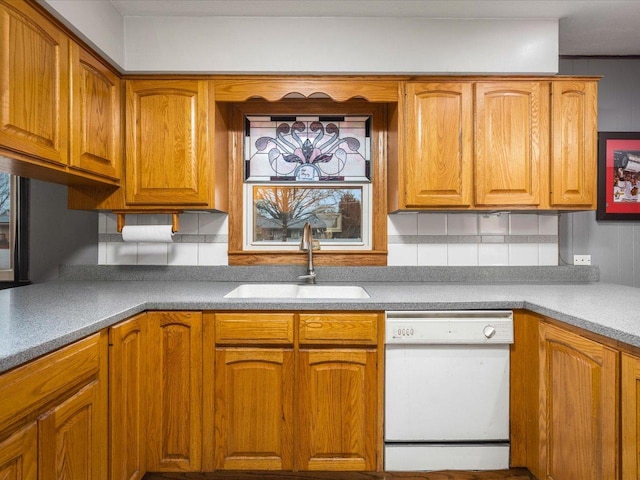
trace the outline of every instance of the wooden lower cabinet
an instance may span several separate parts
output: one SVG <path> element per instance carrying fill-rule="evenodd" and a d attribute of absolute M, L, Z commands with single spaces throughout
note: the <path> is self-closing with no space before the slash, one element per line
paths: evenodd
<path fill-rule="evenodd" d="M 108 471 L 107 384 L 107 338 L 105 332 L 101 332 L 5 373 L 0 378 L 0 479 L 23 480 L 76 480 L 107 480 Z"/>
<path fill-rule="evenodd" d="M 349 470 L 376 471 L 377 424 L 375 420 L 377 411 L 377 357 L 375 349 L 330 349 L 308 350 L 299 351 L 297 391 L 298 407 L 297 429 L 298 464 L 299 470 Z"/>
<path fill-rule="evenodd" d="M 148 344 L 147 409 L 148 420 L 147 441 L 147 470 L 156 472 L 171 471 L 199 471 L 201 467 L 202 437 L 202 312 L 153 311 L 147 313 Z"/>
<path fill-rule="evenodd" d="M 289 312 L 234 312 L 212 314 L 206 317 L 214 324 L 215 351 L 214 410 L 215 437 L 214 468 L 224 470 L 294 470 L 294 438 L 293 434 L 295 369 L 294 354 L 294 314 Z"/>
<path fill-rule="evenodd" d="M 148 472 L 167 472 L 215 470 L 381 470 L 381 429 L 380 323 L 383 314 L 359 313 L 207 313 L 204 318 L 217 326 L 203 325 L 203 312 L 154 311 L 141 314 L 109 329 L 0 376 L 0 398 L 4 399 L 0 415 L 0 479 L 136 480 Z M 306 343 L 298 346 L 298 336 Z M 203 351 L 204 342 L 212 348 Z"/>
<path fill-rule="evenodd" d="M 147 359 L 147 321 L 146 314 L 141 314 L 109 329 L 110 352 L 109 361 L 110 393 L 110 456 L 111 478 L 115 480 L 140 480 L 146 472 L 146 453 L 147 437 L 146 433 L 147 391 L 145 380 L 147 375 L 146 363 Z"/>
<path fill-rule="evenodd" d="M 624 353 L 621 357 L 621 432 L 622 446 L 621 450 L 622 476 L 624 480 L 640 479 L 640 357 Z"/>
<path fill-rule="evenodd" d="M 540 410 L 540 467 L 545 479 L 554 480 L 616 480 L 619 474 L 618 461 L 618 423 L 619 401 L 618 365 L 619 351 L 571 332 L 543 322 L 540 326 L 540 388 L 539 392 Z"/>
<path fill-rule="evenodd" d="M 215 449 L 214 469 L 307 471 L 308 470 L 341 471 L 348 470 L 373 471 L 381 469 L 381 388 L 378 366 L 380 352 L 378 348 L 381 313 L 348 312 L 261 313 L 239 312 L 211 314 L 215 323 L 215 388 L 214 397 Z"/>
<path fill-rule="evenodd" d="M 106 418 L 104 414 L 104 404 L 100 398 L 102 386 L 95 380 L 45 414 L 39 421 L 39 480 L 69 479 L 106 480 L 107 437 Z"/>
<path fill-rule="evenodd" d="M 205 312 L 145 312 L 109 329 L 109 356 L 106 330 L 27 364 L 0 375 L 0 480 L 62 479 L 105 480 L 141 479 L 147 471 L 277 470 L 382 471 L 382 313 L 352 312 L 269 312 L 206 313 Z M 529 312 L 517 311 L 515 317 L 515 345 L 512 349 L 512 467 L 527 467 L 538 479 L 575 480 L 640 479 L 640 357 L 634 349 Z M 110 430 L 107 426 L 107 368 L 110 382 Z M 110 445 L 111 469 L 106 463 Z"/>
<path fill-rule="evenodd" d="M 293 470 L 293 465 L 293 402 L 294 372 L 293 349 L 276 348 L 272 349 L 240 348 L 217 348 L 216 352 L 215 397 L 215 468 L 237 470 Z"/>
<path fill-rule="evenodd" d="M 4 480 L 36 480 L 38 471 L 37 446 L 37 422 L 32 422 L 25 427 L 14 433 L 8 438 L 0 443 L 0 478 Z"/>

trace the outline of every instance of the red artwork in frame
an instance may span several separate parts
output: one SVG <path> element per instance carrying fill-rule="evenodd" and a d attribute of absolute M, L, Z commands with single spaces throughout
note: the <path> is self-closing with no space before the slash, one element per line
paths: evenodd
<path fill-rule="evenodd" d="M 640 220 L 640 133 L 634 132 L 599 132 L 598 143 L 598 195 L 597 220 Z"/>

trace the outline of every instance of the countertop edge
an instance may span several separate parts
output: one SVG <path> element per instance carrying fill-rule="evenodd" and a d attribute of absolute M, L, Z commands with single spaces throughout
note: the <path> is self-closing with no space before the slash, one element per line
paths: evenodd
<path fill-rule="evenodd" d="M 59 281 L 50 283 L 16 288 L 12 292 L 0 291 L 0 374 L 145 311 L 154 310 L 227 311 L 252 310 L 314 310 L 321 311 L 336 310 L 351 311 L 510 309 L 524 309 L 635 347 L 640 347 L 640 299 L 636 288 L 602 283 L 572 284 L 449 284 L 382 282 L 360 283 L 370 294 L 372 298 L 355 300 L 335 299 L 228 299 L 223 296 L 237 286 L 239 282 L 184 282 L 114 281 L 98 282 L 76 281 Z"/>

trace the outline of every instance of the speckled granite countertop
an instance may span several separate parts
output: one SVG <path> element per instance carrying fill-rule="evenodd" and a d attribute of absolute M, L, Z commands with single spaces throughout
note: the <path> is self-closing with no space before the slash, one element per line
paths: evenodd
<path fill-rule="evenodd" d="M 112 280 L 106 281 L 80 279 L 58 281 L 0 291 L 0 372 L 4 371 L 75 341 L 145 310 L 171 309 L 176 310 L 388 310 L 483 309 L 527 309 L 635 346 L 640 347 L 640 289 L 596 282 L 571 283 L 561 282 L 533 283 L 522 281 L 503 283 L 390 282 L 386 281 L 350 282 L 366 289 L 371 298 L 354 300 L 282 299 L 227 299 L 223 296 L 242 282 L 165 280 L 161 281 L 139 280 Z"/>

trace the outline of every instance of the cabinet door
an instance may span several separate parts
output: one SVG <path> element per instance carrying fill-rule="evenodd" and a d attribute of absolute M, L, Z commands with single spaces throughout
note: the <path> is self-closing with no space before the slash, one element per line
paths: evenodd
<path fill-rule="evenodd" d="M 72 91 L 71 136 L 70 144 L 71 148 L 70 166 L 76 169 L 119 180 L 121 167 L 121 150 L 122 146 L 120 124 L 120 79 L 100 61 L 76 44 L 71 44 L 71 73 Z"/>
<path fill-rule="evenodd" d="M 552 105 L 551 165 L 551 206 L 596 207 L 597 156 L 597 83 L 593 81 L 567 81 L 552 81 Z"/>
<path fill-rule="evenodd" d="M 472 201 L 473 121 L 472 83 L 407 83 L 406 88 L 407 111 L 406 132 L 407 145 L 403 166 L 403 179 L 405 191 L 405 208 L 434 206 L 441 207 L 469 207 Z"/>
<path fill-rule="evenodd" d="M 618 353 L 610 348 L 548 324 L 541 324 L 540 358 L 541 362 L 540 377 L 540 456 L 542 471 L 548 480 L 578 479 L 583 480 L 616 480 L 618 473 L 618 365 Z"/>
<path fill-rule="evenodd" d="M 349 470 L 376 471 L 377 421 L 377 370 L 376 351 L 371 349 L 332 349 L 328 350 L 303 350 L 299 352 L 298 376 L 296 444 L 298 448 L 296 468 L 300 470 Z"/>
<path fill-rule="evenodd" d="M 626 480 L 640 479 L 640 358 L 626 354 L 622 354 L 621 370 L 621 428 L 622 448 L 621 452 L 622 468 L 622 478 Z"/>
<path fill-rule="evenodd" d="M 0 443 L 0 478 L 4 480 L 37 480 L 37 427 L 35 422 L 33 422 Z"/>
<path fill-rule="evenodd" d="M 292 470 L 293 433 L 292 429 L 294 370 L 293 351 L 288 349 L 219 348 L 216 353 L 215 399 L 215 418 L 216 432 L 215 469 Z"/>
<path fill-rule="evenodd" d="M 126 200 L 128 205 L 158 205 L 162 206 L 179 205 L 207 205 L 211 194 L 209 176 L 210 172 L 209 157 L 208 99 L 207 80 L 133 80 L 126 83 L 126 121 L 127 125 L 126 148 Z"/>
<path fill-rule="evenodd" d="M 107 447 L 108 431 L 106 425 L 106 411 L 100 397 L 101 390 L 99 380 L 95 380 L 45 414 L 39 421 L 39 480 L 81 479 L 92 480 L 107 480 Z"/>
<path fill-rule="evenodd" d="M 58 164 L 66 165 L 68 157 L 69 83 L 69 41 L 64 33 L 22 0 L 2 0 L 0 6 L 0 48 L 0 146 Z"/>
<path fill-rule="evenodd" d="M 109 360 L 110 388 L 110 419 L 111 437 L 110 444 L 111 478 L 121 480 L 140 480 L 146 472 L 146 413 L 148 406 L 145 384 L 146 373 L 146 317 L 143 313 L 110 329 L 109 333 L 111 346 Z"/>
<path fill-rule="evenodd" d="M 148 471 L 199 471 L 201 466 L 202 388 L 202 314 L 198 312 L 149 312 L 147 316 L 148 322 L 148 395 L 147 465 Z"/>
<path fill-rule="evenodd" d="M 543 178 L 547 175 L 549 108 L 548 82 L 504 81 L 502 82 L 480 82 L 476 84 L 475 106 L 476 110 L 476 155 L 475 170 L 476 190 L 475 203 L 479 206 L 505 205 L 534 207 L 541 204 L 541 192 L 548 188 L 548 182 L 543 182 Z"/>

